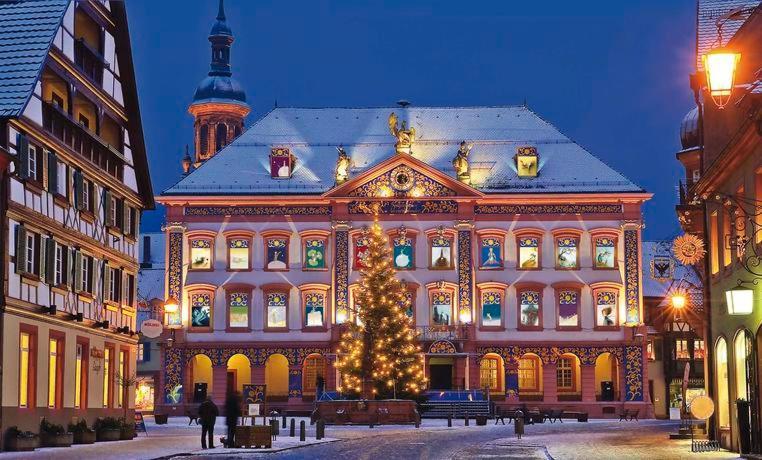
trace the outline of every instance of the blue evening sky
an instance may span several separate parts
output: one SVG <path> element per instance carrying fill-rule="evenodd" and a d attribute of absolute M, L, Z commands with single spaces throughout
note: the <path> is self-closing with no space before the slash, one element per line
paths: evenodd
<path fill-rule="evenodd" d="M 272 108 L 276 100 L 280 106 L 384 106 L 404 98 L 419 106 L 515 105 L 523 102 L 574 140 L 656 196 L 645 206 L 646 238 L 672 238 L 679 232 L 674 210 L 677 182 L 683 172 L 674 155 L 679 149 L 679 125 L 684 114 L 694 106 L 687 78 L 693 67 L 695 40 L 695 0 L 613 1 L 508 1 L 342 1 L 226 0 L 225 9 L 236 39 L 232 51 L 233 75 L 244 85 L 252 110 L 248 125 Z M 192 144 L 193 126 L 187 110 L 196 86 L 208 71 L 210 52 L 207 36 L 217 11 L 217 0 L 131 0 L 127 4 L 145 135 L 155 193 L 159 193 L 180 179 L 183 145 Z M 157 231 L 164 220 L 163 209 L 144 214 L 143 231 Z"/>

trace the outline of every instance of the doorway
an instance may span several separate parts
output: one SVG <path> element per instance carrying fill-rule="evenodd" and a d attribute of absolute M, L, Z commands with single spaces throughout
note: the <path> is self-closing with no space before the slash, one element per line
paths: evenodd
<path fill-rule="evenodd" d="M 435 390 L 451 390 L 453 387 L 453 362 L 452 358 L 446 358 L 436 357 L 429 360 L 429 369 L 430 389 Z"/>
<path fill-rule="evenodd" d="M 227 372 L 226 389 L 226 395 L 232 394 L 232 393 L 236 391 L 236 371 L 234 370 L 228 370 Z"/>

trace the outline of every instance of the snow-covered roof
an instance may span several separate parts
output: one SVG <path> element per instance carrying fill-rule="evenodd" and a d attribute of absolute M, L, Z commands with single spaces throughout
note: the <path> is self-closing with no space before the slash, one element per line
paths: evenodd
<path fill-rule="evenodd" d="M 697 16 L 696 67 L 698 71 L 703 71 L 702 56 L 715 47 L 719 45 L 726 45 L 745 22 L 744 20 L 730 20 L 725 22 L 722 27 L 722 44 L 718 43 L 717 27 L 716 22 L 718 18 L 736 9 L 746 10 L 747 11 L 759 6 L 761 2 L 758 0 L 698 0 Z"/>
<path fill-rule="evenodd" d="M 162 232 L 142 232 L 140 236 L 138 252 L 140 266 L 155 268 L 163 268 L 165 261 L 165 234 Z M 148 251 L 146 251 L 146 243 L 147 247 Z"/>
<path fill-rule="evenodd" d="M 642 241 L 642 275 L 643 297 L 662 298 L 665 302 L 669 302 L 668 297 L 675 291 L 679 289 L 687 293 L 693 306 L 697 308 L 703 308 L 703 284 L 695 267 L 684 265 L 672 255 L 672 241 Z M 671 277 L 664 279 L 656 279 L 653 275 L 651 264 L 655 257 L 669 257 L 672 261 L 674 269 Z"/>
<path fill-rule="evenodd" d="M 232 143 L 175 185 L 164 191 L 163 195 L 284 194 L 320 194 L 334 187 L 334 171 L 338 146 L 343 146 L 353 162 L 349 177 L 354 177 L 371 167 L 395 155 L 395 138 L 389 133 L 388 118 L 392 112 L 415 128 L 415 138 L 412 148 L 413 156 L 451 176 L 455 176 L 452 161 L 462 140 L 474 145 L 469 157 L 472 186 L 486 193 L 615 192 L 642 192 L 642 189 L 561 133 L 552 125 L 524 106 L 499 107 L 276 108 L 255 123 Z M 286 180 L 270 178 L 269 157 L 271 147 L 289 147 L 296 160 L 292 177 Z M 537 148 L 540 166 L 538 178 L 518 178 L 513 159 L 519 146 L 533 146 Z"/>
<path fill-rule="evenodd" d="M 164 299 L 164 291 L 165 273 L 164 269 L 144 269 L 139 269 L 138 276 L 138 280 L 137 293 L 138 301 L 149 303 L 153 299 Z"/>

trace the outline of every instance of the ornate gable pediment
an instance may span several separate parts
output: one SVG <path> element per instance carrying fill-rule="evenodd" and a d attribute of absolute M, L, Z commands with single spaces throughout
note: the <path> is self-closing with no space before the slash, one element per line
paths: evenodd
<path fill-rule="evenodd" d="M 410 156 L 396 156 L 366 171 L 362 174 L 326 193 L 326 197 L 379 198 L 437 198 L 472 197 L 482 196 L 480 192 L 460 182 L 422 161 Z"/>

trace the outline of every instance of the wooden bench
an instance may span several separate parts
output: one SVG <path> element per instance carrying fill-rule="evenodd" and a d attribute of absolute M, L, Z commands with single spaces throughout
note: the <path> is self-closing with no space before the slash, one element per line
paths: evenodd
<path fill-rule="evenodd" d="M 562 410 L 548 410 L 550 411 L 545 411 L 543 415 L 543 423 L 546 419 L 547 420 L 551 423 L 555 423 L 557 421 L 561 423 L 563 423 L 561 419 L 561 416 L 563 412 Z"/>
<path fill-rule="evenodd" d="M 632 410 L 628 409 L 623 409 L 620 413 L 620 417 L 619 421 L 638 421 L 639 409 Z"/>
<path fill-rule="evenodd" d="M 561 417 L 571 419 L 575 419 L 579 422 L 588 422 L 589 416 L 587 412 L 579 412 L 567 411 L 563 411 L 561 415 Z"/>
<path fill-rule="evenodd" d="M 198 424 L 199 426 L 199 415 L 198 406 L 194 406 L 196 407 L 187 407 L 185 410 L 185 414 L 189 419 L 189 426 L 195 422 L 197 426 Z"/>

